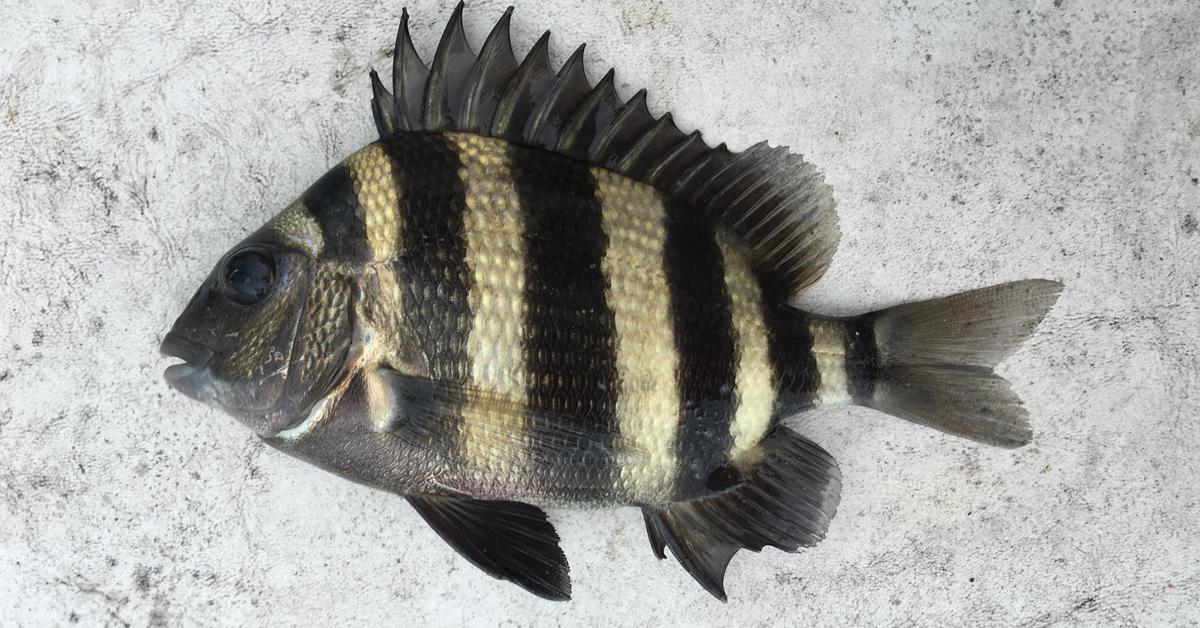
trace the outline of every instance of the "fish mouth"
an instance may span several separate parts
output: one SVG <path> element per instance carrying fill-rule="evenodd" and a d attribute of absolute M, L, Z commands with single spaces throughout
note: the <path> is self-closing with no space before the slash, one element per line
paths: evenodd
<path fill-rule="evenodd" d="M 170 332 L 164 338 L 160 346 L 160 353 L 166 356 L 181 359 L 184 363 L 171 365 L 164 370 L 163 376 L 169 385 L 187 394 L 196 387 L 188 384 L 199 375 L 207 371 L 209 363 L 213 356 L 213 351 L 174 332 Z"/>

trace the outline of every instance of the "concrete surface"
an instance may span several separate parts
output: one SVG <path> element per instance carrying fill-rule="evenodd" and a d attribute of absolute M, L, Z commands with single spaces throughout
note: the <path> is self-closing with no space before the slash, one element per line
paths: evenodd
<path fill-rule="evenodd" d="M 655 111 L 674 110 L 682 125 L 741 148 L 763 137 L 798 147 L 824 168 L 838 195 L 844 239 L 829 275 L 802 300 L 808 308 L 843 314 L 1025 277 L 1062 278 L 1067 291 L 1033 341 L 1003 368 L 1031 409 L 1036 442 L 1018 452 L 987 449 L 857 409 L 827 413 L 803 422 L 804 430 L 838 457 L 846 479 L 840 512 L 825 543 L 801 554 L 742 554 L 730 566 L 727 605 L 712 601 L 676 564 L 653 560 L 636 511 L 553 512 L 573 568 L 575 601 L 551 605 L 483 576 L 444 546 L 401 499 L 361 488 L 269 450 L 231 419 L 173 394 L 161 380 L 156 344 L 215 258 L 372 135 L 367 69 L 385 69 L 400 6 L 395 2 L 44 2 L 1 1 L 0 12 L 0 625 L 496 625 L 1195 624 L 1200 621 L 1200 432 L 1197 428 L 1200 229 L 1200 5 L 1193 1 L 889 2 L 520 2 L 513 25 L 520 50 L 551 27 L 557 60 L 586 40 L 592 77 L 615 65 L 624 94 L 646 85 Z M 430 51 L 453 5 L 450 0 L 410 3 L 417 45 Z M 468 32 L 478 44 L 505 3 L 479 0 L 467 11 Z"/>

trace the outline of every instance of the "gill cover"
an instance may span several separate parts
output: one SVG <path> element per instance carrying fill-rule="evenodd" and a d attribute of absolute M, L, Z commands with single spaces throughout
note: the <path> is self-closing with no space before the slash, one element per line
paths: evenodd
<path fill-rule="evenodd" d="M 339 377 L 351 345 L 352 326 L 349 282 L 328 270 L 304 250 L 291 245 L 268 225 L 226 253 L 197 291 L 162 343 L 162 352 L 185 360 L 163 373 L 169 384 L 184 394 L 230 413 L 261 435 L 272 435 L 303 419 L 311 406 L 326 394 Z"/>

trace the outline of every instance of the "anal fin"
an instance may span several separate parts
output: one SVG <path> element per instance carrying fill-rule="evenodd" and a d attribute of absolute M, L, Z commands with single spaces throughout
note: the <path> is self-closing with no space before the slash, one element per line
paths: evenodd
<path fill-rule="evenodd" d="M 446 541 L 466 559 L 493 577 L 512 582 L 532 593 L 549 600 L 569 600 L 571 591 L 568 563 L 559 545 L 559 537 L 542 510 L 534 506 L 517 502 L 476 500 L 467 498 L 409 495 L 407 499 L 427 523 Z"/>
<path fill-rule="evenodd" d="M 741 546 L 715 533 L 712 527 L 697 519 L 697 511 L 685 503 L 664 507 L 644 507 L 643 511 L 654 552 L 660 559 L 665 557 L 663 550 L 664 545 L 669 548 L 683 567 L 704 589 L 722 601 L 727 601 L 723 583 L 728 564 Z"/>
<path fill-rule="evenodd" d="M 819 446 L 783 426 L 779 426 L 762 444 L 763 460 L 750 476 L 730 489 L 711 496 L 682 502 L 642 506 L 652 550 L 661 558 L 664 546 L 670 549 L 688 573 L 709 592 L 722 601 L 726 599 L 723 581 L 727 566 L 737 551 L 744 548 L 756 551 L 771 546 L 790 552 L 814 545 L 823 538 L 836 511 L 840 495 L 840 473 L 834 459 Z"/>

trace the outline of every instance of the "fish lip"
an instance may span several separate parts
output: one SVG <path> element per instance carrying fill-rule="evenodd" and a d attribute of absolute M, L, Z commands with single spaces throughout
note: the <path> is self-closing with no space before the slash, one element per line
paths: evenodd
<path fill-rule="evenodd" d="M 166 356 L 182 359 L 184 363 L 171 365 L 164 370 L 163 377 L 173 387 L 179 388 L 179 384 L 206 369 L 213 356 L 213 351 L 207 347 L 192 341 L 174 332 L 170 332 L 164 338 L 159 348 L 160 353 Z"/>

